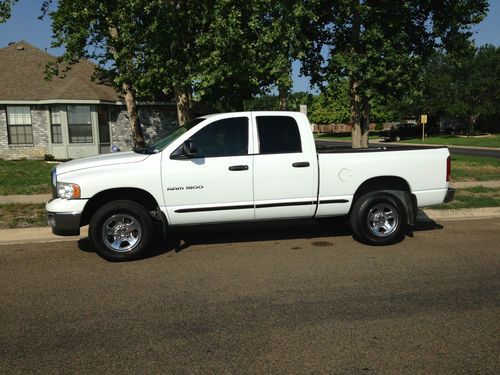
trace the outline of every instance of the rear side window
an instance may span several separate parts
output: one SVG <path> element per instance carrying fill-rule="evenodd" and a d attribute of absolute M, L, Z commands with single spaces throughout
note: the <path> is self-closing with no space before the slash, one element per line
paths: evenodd
<path fill-rule="evenodd" d="M 298 126 L 294 118 L 287 116 L 257 116 L 256 120 L 260 145 L 260 153 L 263 154 L 290 153 L 299 153 L 302 151 L 301 146 L 301 141 Z"/>

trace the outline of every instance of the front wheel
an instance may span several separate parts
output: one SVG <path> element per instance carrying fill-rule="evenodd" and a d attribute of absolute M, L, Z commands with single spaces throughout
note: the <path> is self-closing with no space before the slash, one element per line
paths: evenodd
<path fill-rule="evenodd" d="M 355 237 L 366 244 L 375 245 L 386 245 L 395 243 L 401 241 L 404 237 L 407 226 L 407 221 L 406 212 L 401 202 L 394 196 L 388 193 L 376 192 L 372 192 L 361 196 L 355 203 L 350 217 L 351 227 Z"/>
<path fill-rule="evenodd" d="M 89 239 L 98 254 L 105 259 L 111 261 L 123 261 L 136 259 L 142 255 L 146 251 L 152 240 L 153 236 L 153 224 L 152 219 L 148 211 L 141 205 L 135 202 L 126 200 L 119 200 L 110 202 L 99 209 L 93 216 L 89 225 Z"/>

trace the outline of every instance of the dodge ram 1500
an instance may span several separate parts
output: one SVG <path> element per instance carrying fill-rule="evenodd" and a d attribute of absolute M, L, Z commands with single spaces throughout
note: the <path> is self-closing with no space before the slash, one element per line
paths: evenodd
<path fill-rule="evenodd" d="M 89 225 L 89 238 L 96 251 L 107 260 L 127 260 L 139 257 L 147 250 L 155 234 L 155 227 L 162 227 L 166 234 L 170 226 L 209 224 L 226 222 L 349 216 L 354 237 L 364 243 L 375 245 L 390 244 L 404 239 L 408 225 L 415 223 L 417 208 L 441 203 L 453 199 L 453 190 L 449 188 L 450 156 L 448 149 L 421 147 L 352 149 L 345 147 L 317 147 L 306 115 L 293 112 L 241 112 L 210 115 L 195 119 L 144 149 L 103 155 L 70 161 L 59 165 L 52 171 L 53 197 L 46 205 L 49 224 L 56 235 L 77 235 L 83 225 Z"/>

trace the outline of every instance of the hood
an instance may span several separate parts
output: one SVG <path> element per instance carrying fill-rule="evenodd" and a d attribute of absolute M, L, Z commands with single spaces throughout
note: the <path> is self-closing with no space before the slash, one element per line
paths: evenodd
<path fill-rule="evenodd" d="M 120 164 L 134 163 L 144 161 L 149 155 L 136 153 L 131 151 L 129 152 L 122 152 L 100 155 L 86 158 L 78 159 L 63 163 L 57 166 L 57 173 L 58 175 L 79 170 L 98 167 Z"/>

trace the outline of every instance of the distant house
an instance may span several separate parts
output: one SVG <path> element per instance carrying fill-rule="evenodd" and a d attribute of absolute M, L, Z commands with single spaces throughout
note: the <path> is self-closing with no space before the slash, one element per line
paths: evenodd
<path fill-rule="evenodd" d="M 131 149 L 131 136 L 130 125 L 122 97 L 112 87 L 92 81 L 95 65 L 88 61 L 83 61 L 73 66 L 64 79 L 56 77 L 49 81 L 45 81 L 45 67 L 48 62 L 55 61 L 55 57 L 25 42 L 21 41 L 0 49 L 0 159 L 15 159 L 26 158 L 30 159 L 43 158 L 45 154 L 52 154 L 56 159 L 79 158 L 109 152 L 111 144 L 115 144 L 123 150 Z M 146 140 L 153 141 L 178 125 L 174 103 L 139 103 L 139 114 Z"/>

